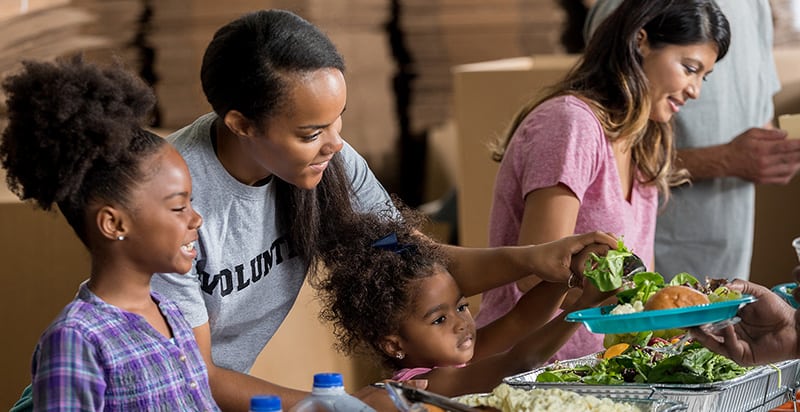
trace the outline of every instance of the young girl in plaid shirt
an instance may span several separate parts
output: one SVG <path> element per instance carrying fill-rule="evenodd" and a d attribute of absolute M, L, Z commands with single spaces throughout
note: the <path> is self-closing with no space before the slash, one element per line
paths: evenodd
<path fill-rule="evenodd" d="M 209 387 L 206 368 L 189 325 L 175 305 L 149 289 L 153 272 L 188 272 L 196 254 L 194 246 L 202 219 L 191 207 L 191 180 L 186 164 L 176 150 L 163 139 L 141 128 L 141 122 L 156 100 L 145 84 L 118 67 L 102 69 L 76 57 L 54 63 L 25 62 L 22 72 L 4 81 L 9 119 L 0 146 L 0 157 L 12 192 L 48 211 L 56 205 L 92 256 L 90 278 L 81 284 L 74 300 L 67 305 L 39 339 L 33 358 L 33 410 L 175 411 L 218 410 Z"/>

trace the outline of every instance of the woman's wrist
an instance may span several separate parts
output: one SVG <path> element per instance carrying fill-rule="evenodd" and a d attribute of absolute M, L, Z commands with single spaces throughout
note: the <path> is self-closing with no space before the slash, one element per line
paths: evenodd
<path fill-rule="evenodd" d="M 508 255 L 503 258 L 513 263 L 513 274 L 515 281 L 519 281 L 534 275 L 546 281 L 556 281 L 548 278 L 546 256 L 542 247 L 535 245 L 524 245 L 520 246 L 510 246 L 497 249 L 502 250 Z M 546 276 L 539 276 L 543 274 Z"/>

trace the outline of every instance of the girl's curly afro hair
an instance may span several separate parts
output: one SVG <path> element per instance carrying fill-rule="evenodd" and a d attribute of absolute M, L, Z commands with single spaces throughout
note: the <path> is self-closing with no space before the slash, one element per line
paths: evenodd
<path fill-rule="evenodd" d="M 31 200 L 44 210 L 50 210 L 55 202 L 82 242 L 86 243 L 85 212 L 90 201 L 101 200 L 125 204 L 130 189 L 146 173 L 137 167 L 149 154 L 154 153 L 165 143 L 163 139 L 141 128 L 145 118 L 156 101 L 153 93 L 141 80 L 118 66 L 103 69 L 84 61 L 80 55 L 54 62 L 25 61 L 21 72 L 7 78 L 2 85 L 7 95 L 8 124 L 3 133 L 0 145 L 0 162 L 6 170 L 8 187 L 23 200 Z"/>

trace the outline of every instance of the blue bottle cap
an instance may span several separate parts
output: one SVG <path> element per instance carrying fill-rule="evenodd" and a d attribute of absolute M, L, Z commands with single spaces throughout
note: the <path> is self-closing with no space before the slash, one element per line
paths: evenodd
<path fill-rule="evenodd" d="M 314 375 L 313 387 L 324 388 L 339 387 L 344 386 L 343 381 L 342 375 L 339 373 L 318 373 Z"/>
<path fill-rule="evenodd" d="M 252 397 L 250 403 L 250 407 L 251 411 L 263 412 L 272 411 L 280 411 L 282 407 L 280 397 L 275 395 L 257 395 Z"/>

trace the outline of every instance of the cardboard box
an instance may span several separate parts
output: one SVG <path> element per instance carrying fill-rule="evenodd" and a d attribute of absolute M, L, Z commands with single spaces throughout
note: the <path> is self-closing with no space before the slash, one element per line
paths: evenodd
<path fill-rule="evenodd" d="M 777 126 L 782 129 L 786 131 L 788 135 L 787 138 L 790 139 L 800 139 L 800 114 L 781 114 L 778 118 Z"/>
<path fill-rule="evenodd" d="M 312 386 L 314 374 L 324 372 L 338 372 L 343 375 L 346 389 L 351 393 L 369 384 L 384 379 L 376 365 L 363 359 L 351 358 L 335 351 L 333 346 L 336 340 L 330 328 L 319 321 L 320 303 L 316 298 L 313 289 L 306 283 L 287 318 L 256 360 L 250 374 L 287 387 L 310 391 Z"/>
<path fill-rule="evenodd" d="M 523 104 L 533 97 L 545 87 L 561 79 L 565 73 L 576 61 L 579 56 L 553 54 L 507 59 L 456 66 L 453 70 L 454 82 L 454 110 L 458 136 L 458 153 L 456 186 L 458 191 L 458 221 L 459 243 L 464 246 L 483 247 L 488 245 L 488 226 L 494 180 L 499 164 L 491 159 L 488 144 L 503 134 L 515 114 Z"/>

